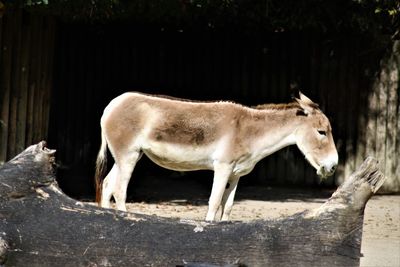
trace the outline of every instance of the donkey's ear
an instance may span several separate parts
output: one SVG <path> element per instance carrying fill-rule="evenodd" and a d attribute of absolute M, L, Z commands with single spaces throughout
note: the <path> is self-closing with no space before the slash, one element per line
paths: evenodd
<path fill-rule="evenodd" d="M 290 90 L 292 99 L 300 98 L 300 94 L 299 96 L 300 91 L 297 83 L 296 82 L 292 82 L 290 85 Z"/>
<path fill-rule="evenodd" d="M 296 96 L 295 100 L 300 106 L 303 110 L 304 114 L 307 115 L 311 113 L 317 108 L 318 108 L 318 104 L 315 103 L 310 99 L 299 91 L 299 95 L 298 99 Z"/>
<path fill-rule="evenodd" d="M 311 100 L 311 99 L 306 96 L 300 91 L 299 92 L 299 97 L 301 101 L 302 102 L 308 105 L 313 106 L 318 105 Z"/>

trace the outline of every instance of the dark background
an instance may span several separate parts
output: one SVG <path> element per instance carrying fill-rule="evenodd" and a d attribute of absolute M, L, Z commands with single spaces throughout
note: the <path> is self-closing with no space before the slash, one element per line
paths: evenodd
<path fill-rule="evenodd" d="M 77 184 L 82 183 L 80 187 L 90 192 L 92 184 L 82 182 L 93 176 L 95 158 L 100 145 L 100 133 L 99 122 L 103 110 L 110 100 L 126 91 L 138 91 L 148 93 L 162 94 L 198 100 L 230 100 L 247 105 L 253 105 L 272 102 L 291 102 L 290 84 L 296 82 L 306 95 L 318 103 L 331 120 L 341 160 L 346 158 L 344 148 L 357 141 L 356 115 L 366 106 L 367 96 L 364 88 L 368 88 L 369 75 L 363 72 L 372 65 L 376 67 L 377 51 L 367 51 L 368 38 L 362 35 L 342 34 L 332 37 L 317 33 L 282 32 L 263 34 L 208 29 L 180 30 L 169 30 L 146 26 L 139 27 L 124 22 L 101 27 L 80 25 L 59 25 L 55 54 L 54 87 L 50 117 L 49 145 L 58 149 L 58 158 L 62 166 L 60 182 L 67 192 L 74 193 Z M 313 169 L 295 147 L 290 147 L 262 161 L 250 175 L 241 181 L 246 183 L 272 185 L 335 186 L 335 176 L 320 184 Z M 134 172 L 135 180 L 150 176 L 164 176 L 172 173 L 160 169 L 143 157 Z M 201 173 L 209 183 L 213 173 Z M 189 173 L 187 178 L 196 177 L 201 174 Z M 353 105 L 354 98 L 358 99 L 357 104 Z"/>

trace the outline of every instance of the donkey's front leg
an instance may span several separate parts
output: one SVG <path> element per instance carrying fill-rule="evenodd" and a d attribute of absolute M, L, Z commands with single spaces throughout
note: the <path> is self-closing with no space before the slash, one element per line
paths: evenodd
<path fill-rule="evenodd" d="M 212 189 L 209 201 L 209 205 L 208 210 L 206 217 L 206 221 L 212 221 L 214 220 L 222 199 L 228 180 L 232 173 L 233 168 L 232 164 L 222 163 L 214 163 L 214 175 Z"/>
<path fill-rule="evenodd" d="M 233 205 L 235 193 L 236 191 L 240 176 L 238 176 L 232 175 L 229 179 L 227 188 L 226 188 L 222 198 L 221 205 L 222 210 L 221 215 L 222 216 L 221 221 L 228 221 L 229 219 L 230 213 Z"/>

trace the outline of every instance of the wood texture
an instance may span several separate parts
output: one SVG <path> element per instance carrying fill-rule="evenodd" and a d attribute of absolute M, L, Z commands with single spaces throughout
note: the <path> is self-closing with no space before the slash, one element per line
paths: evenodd
<path fill-rule="evenodd" d="M 386 183 L 382 187 L 382 192 L 400 192 L 400 178 L 399 173 L 396 169 L 400 162 L 398 155 L 399 151 L 395 148 L 398 146 L 396 139 L 400 135 L 396 125 L 400 124 L 400 118 L 396 113 L 400 108 L 399 93 L 400 59 L 400 43 L 398 40 L 393 42 L 392 46 L 388 48 L 388 50 L 380 62 L 380 69 L 376 77 L 373 85 L 371 89 L 367 121 L 366 146 L 366 155 L 375 155 L 382 162 L 383 172 L 388 178 Z"/>
<path fill-rule="evenodd" d="M 10 108 L 9 107 L 10 100 L 11 82 L 11 71 L 13 42 L 12 35 L 13 37 L 12 27 L 13 23 L 13 19 L 9 17 L 2 19 L 2 29 L 1 60 L 1 65 L 2 71 L 0 72 L 1 78 L 1 85 L 0 96 L 1 104 L 0 108 L 1 112 L 0 116 L 0 164 L 5 162 L 8 159 L 7 154 L 8 141 L 9 119 Z"/>
<path fill-rule="evenodd" d="M 51 95 L 53 62 L 55 35 L 55 23 L 54 18 L 35 15 L 10 7 L 0 21 L 1 32 L 0 47 L 0 71 L 1 75 L 0 92 L 0 165 L 20 152 L 27 146 L 46 138 L 48 132 L 50 101 Z"/>
<path fill-rule="evenodd" d="M 242 222 L 226 223 L 210 223 L 161 218 L 98 208 L 69 198 L 60 191 L 55 180 L 53 165 L 55 152 L 45 148 L 45 142 L 30 147 L 0 168 L 0 228 L 2 232 L 0 240 L 0 256 L 1 264 L 7 266 L 199 266 L 359 266 L 364 208 L 369 198 L 382 184 L 384 179 L 375 159 L 368 158 L 360 168 L 319 208 L 311 212 L 298 214 L 279 220 L 258 220 L 246 223 Z"/>

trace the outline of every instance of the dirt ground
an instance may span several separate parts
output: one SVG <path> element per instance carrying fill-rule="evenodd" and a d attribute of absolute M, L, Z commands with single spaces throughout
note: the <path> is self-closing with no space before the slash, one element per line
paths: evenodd
<path fill-rule="evenodd" d="M 200 220 L 204 219 L 207 209 L 207 202 L 210 186 L 194 181 L 176 179 L 162 182 L 158 182 L 138 185 L 133 191 L 128 208 L 132 212 L 168 217 L 174 217 Z M 362 246 L 362 252 L 364 256 L 361 260 L 360 266 L 367 267 L 400 267 L 400 195 L 375 195 L 369 200 L 365 211 Z M 309 209 L 317 208 L 331 196 L 333 190 L 281 188 L 267 187 L 239 186 L 230 219 L 243 221 L 257 219 L 271 219 L 289 215 Z"/>

